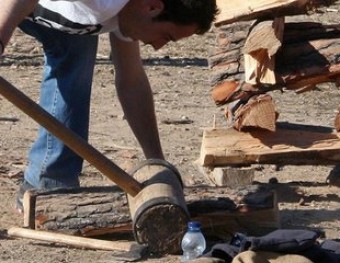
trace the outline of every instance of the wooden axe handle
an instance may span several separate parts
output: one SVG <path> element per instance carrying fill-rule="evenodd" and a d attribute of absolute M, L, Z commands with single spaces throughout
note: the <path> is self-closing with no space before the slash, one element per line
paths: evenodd
<path fill-rule="evenodd" d="M 60 233 L 52 232 L 37 230 L 28 229 L 17 227 L 12 227 L 7 231 L 8 237 L 15 237 L 26 238 L 43 241 L 53 242 L 68 245 L 79 248 L 85 248 L 102 250 L 106 250 L 131 251 L 138 248 L 140 246 L 136 242 L 126 241 L 114 241 L 102 240 L 90 238 L 69 235 Z"/>
<path fill-rule="evenodd" d="M 65 143 L 72 150 L 95 167 L 107 177 L 114 182 L 126 192 L 132 196 L 136 196 L 142 189 L 142 185 L 136 180 L 93 147 L 82 138 L 71 130 L 67 128 L 55 118 L 36 103 L 20 91 L 7 81 L 0 76 L 0 94 L 46 129 Z"/>

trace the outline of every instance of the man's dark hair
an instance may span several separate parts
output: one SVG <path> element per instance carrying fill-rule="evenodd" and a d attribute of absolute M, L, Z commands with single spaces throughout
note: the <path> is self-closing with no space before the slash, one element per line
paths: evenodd
<path fill-rule="evenodd" d="M 164 4 L 164 10 L 160 15 L 156 17 L 156 20 L 161 21 L 169 21 L 173 22 L 177 24 L 187 25 L 194 24 L 198 25 L 198 30 L 197 34 L 203 34 L 209 30 L 219 11 L 218 10 L 215 0 L 161 0 Z"/>

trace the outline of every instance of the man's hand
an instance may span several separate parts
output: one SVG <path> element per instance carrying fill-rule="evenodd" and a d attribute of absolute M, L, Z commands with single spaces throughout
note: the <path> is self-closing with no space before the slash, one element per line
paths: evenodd
<path fill-rule="evenodd" d="M 116 85 L 117 93 L 123 109 L 126 118 L 131 128 L 140 144 L 147 159 L 164 159 L 164 157 L 161 146 L 159 136 L 155 113 L 152 91 L 147 77 L 143 67 L 139 49 L 139 44 L 137 41 L 131 42 L 125 42 L 120 40 L 111 33 L 110 38 L 112 50 L 112 59 L 115 66 Z"/>

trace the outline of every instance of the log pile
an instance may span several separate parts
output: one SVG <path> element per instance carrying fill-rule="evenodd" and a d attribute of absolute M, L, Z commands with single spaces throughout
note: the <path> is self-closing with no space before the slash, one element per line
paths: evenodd
<path fill-rule="evenodd" d="M 227 119 L 233 123 L 233 127 L 240 131 L 252 127 L 275 131 L 276 122 L 278 115 L 275 111 L 275 105 L 268 92 L 275 90 L 294 90 L 297 94 L 313 89 L 318 83 L 333 82 L 339 85 L 340 75 L 340 24 L 331 25 L 312 22 L 285 22 L 287 16 L 299 15 L 314 11 L 320 7 L 328 6 L 335 1 L 312 1 L 290 0 L 283 1 L 271 0 L 259 1 L 253 0 L 244 2 L 240 0 L 232 1 L 216 0 L 221 11 L 215 24 L 218 31 L 216 52 L 209 59 L 210 66 L 213 70 L 212 83 L 212 97 L 217 105 L 227 105 L 226 114 Z M 340 129 L 336 126 L 337 132 Z"/>

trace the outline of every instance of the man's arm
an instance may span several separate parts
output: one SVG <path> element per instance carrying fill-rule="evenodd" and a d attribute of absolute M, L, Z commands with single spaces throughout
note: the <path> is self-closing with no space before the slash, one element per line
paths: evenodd
<path fill-rule="evenodd" d="M 6 46 L 10 39 L 14 31 L 17 26 L 29 13 L 33 11 L 34 8 L 38 1 L 39 0 L 1 0 L 0 17 L 0 40 L 3 45 Z M 1 48 L 0 50 L 0 56 L 1 54 Z"/>
<path fill-rule="evenodd" d="M 155 113 L 152 91 L 147 77 L 143 67 L 139 49 L 139 44 L 137 41 L 131 42 L 124 42 L 118 39 L 112 34 L 110 36 L 112 51 L 113 62 L 115 66 L 116 82 L 117 93 L 127 120 L 142 148 L 146 158 L 164 159 L 164 157 L 161 146 L 159 136 Z"/>

